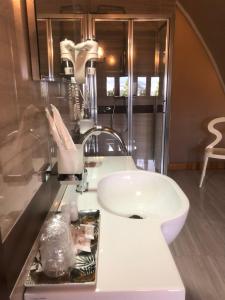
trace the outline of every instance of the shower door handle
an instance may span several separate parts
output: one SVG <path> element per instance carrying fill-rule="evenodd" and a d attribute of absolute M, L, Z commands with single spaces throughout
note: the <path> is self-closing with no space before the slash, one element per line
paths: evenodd
<path fill-rule="evenodd" d="M 164 100 L 162 102 L 163 111 L 161 112 L 166 113 L 167 106 L 167 102 L 168 101 Z"/>

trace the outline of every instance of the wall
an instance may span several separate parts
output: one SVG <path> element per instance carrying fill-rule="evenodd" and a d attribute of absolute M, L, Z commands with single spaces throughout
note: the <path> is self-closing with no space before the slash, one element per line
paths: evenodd
<path fill-rule="evenodd" d="M 202 158 L 203 149 L 211 139 L 206 128 L 209 120 L 216 117 L 225 115 L 225 95 L 214 68 L 203 46 L 190 25 L 180 11 L 176 9 L 176 17 L 173 60 L 172 92 L 171 109 L 170 142 L 170 164 L 184 164 L 194 162 L 199 162 Z"/>
<path fill-rule="evenodd" d="M 0 225 L 2 240 L 0 240 L 0 264 L 1 268 L 0 277 L 0 288 L 3 289 L 2 284 L 8 283 L 4 290 L 9 294 L 13 287 L 34 241 L 58 189 L 58 181 L 50 179 L 43 185 L 37 173 L 49 160 L 49 144 L 48 126 L 44 112 L 44 100 L 41 94 L 40 82 L 33 82 L 31 77 L 30 58 L 29 52 L 25 0 L 1 0 L 0 21 L 0 142 Z M 6 272 L 2 274 L 5 266 Z"/>
<path fill-rule="evenodd" d="M 0 118 L 0 132 L 1 142 L 0 146 L 1 186 L 0 211 L 1 226 L 3 237 L 7 234 L 11 226 L 16 220 L 32 198 L 40 186 L 40 182 L 35 174 L 48 159 L 48 130 L 43 111 L 43 107 L 44 103 L 41 97 L 40 88 L 40 82 L 32 82 L 31 75 L 29 53 L 27 39 L 26 19 L 24 1 L 10 1 L 4 0 L 0 18 L 0 47 L 1 51 L 0 56 L 0 101 L 1 105 Z"/>
<path fill-rule="evenodd" d="M 225 2 L 222 0 L 197 0 L 179 0 L 180 3 L 191 18 L 195 24 L 201 34 L 215 61 L 219 70 L 224 84 L 225 82 L 225 45 L 224 41 L 225 31 Z"/>

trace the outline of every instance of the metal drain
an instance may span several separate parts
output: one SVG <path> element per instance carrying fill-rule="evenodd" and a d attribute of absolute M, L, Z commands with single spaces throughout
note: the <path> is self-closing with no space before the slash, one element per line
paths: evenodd
<path fill-rule="evenodd" d="M 132 215 L 130 216 L 129 217 L 129 218 L 134 219 L 142 219 L 144 218 L 138 215 Z"/>

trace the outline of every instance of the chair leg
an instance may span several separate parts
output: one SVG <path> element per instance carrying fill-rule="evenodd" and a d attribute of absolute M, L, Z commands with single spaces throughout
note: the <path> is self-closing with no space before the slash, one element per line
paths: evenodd
<path fill-rule="evenodd" d="M 201 177 L 199 186 L 201 189 L 203 182 L 206 172 L 206 170 L 208 162 L 208 156 L 206 155 L 205 154 L 204 161 Z"/>

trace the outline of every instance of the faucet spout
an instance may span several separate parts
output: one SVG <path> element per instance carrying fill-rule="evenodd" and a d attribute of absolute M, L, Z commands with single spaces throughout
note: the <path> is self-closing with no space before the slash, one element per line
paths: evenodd
<path fill-rule="evenodd" d="M 113 129 L 108 127 L 104 127 L 97 125 L 93 127 L 80 136 L 79 144 L 85 145 L 85 144 L 90 137 L 94 135 L 95 136 L 97 136 L 101 134 L 102 133 L 108 134 L 108 135 L 112 136 L 118 141 L 122 151 L 126 154 L 124 155 L 128 155 L 127 149 L 125 144 L 122 138 L 118 132 Z"/>

